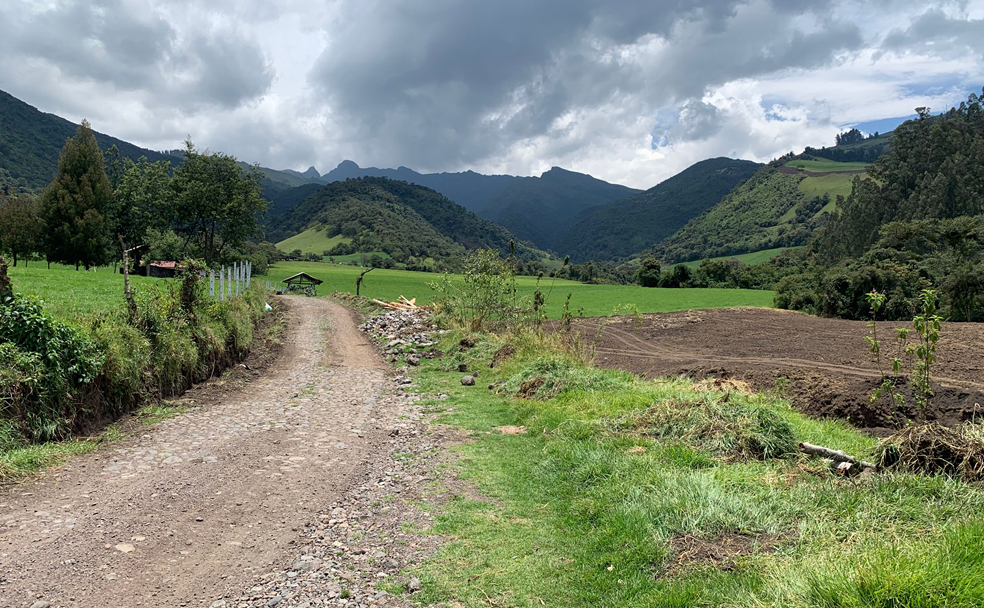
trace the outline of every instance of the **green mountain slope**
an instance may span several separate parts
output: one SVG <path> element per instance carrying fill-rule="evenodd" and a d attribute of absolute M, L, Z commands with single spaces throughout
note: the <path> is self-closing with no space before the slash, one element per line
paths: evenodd
<path fill-rule="evenodd" d="M 602 181 L 591 176 L 555 167 L 538 177 L 520 178 L 507 187 L 503 192 L 489 202 L 480 214 L 500 224 L 520 238 L 531 242 L 541 249 L 555 249 L 559 238 L 573 226 L 579 214 L 591 208 L 639 193 L 639 190 Z"/>
<path fill-rule="evenodd" d="M 0 188 L 5 184 L 18 190 L 39 190 L 50 182 L 57 167 L 59 154 L 67 139 L 73 135 L 78 125 L 52 114 L 46 113 L 0 90 Z M 96 132 L 96 137 L 99 147 L 104 151 L 115 144 L 123 156 L 135 160 L 144 155 L 151 161 L 165 160 L 174 162 L 175 158 L 168 154 L 145 149 L 116 138 Z"/>
<path fill-rule="evenodd" d="M 572 227 L 556 240 L 554 248 L 560 255 L 570 255 L 573 262 L 582 262 L 588 260 L 613 260 L 630 256 L 659 242 L 673 234 L 690 220 L 717 203 L 736 186 L 752 176 L 762 165 L 750 161 L 721 158 L 715 158 L 699 162 L 645 192 L 590 209 L 582 213 Z"/>
<path fill-rule="evenodd" d="M 463 254 L 466 249 L 489 248 L 508 256 L 511 241 L 516 241 L 516 255 L 525 260 L 543 259 L 547 255 L 519 241 L 506 229 L 476 215 L 431 189 L 385 178 L 368 177 L 335 182 L 321 188 L 303 200 L 277 222 L 276 229 L 270 231 L 271 238 L 282 241 L 284 248 L 301 241 L 288 238 L 306 232 L 304 238 L 318 246 L 340 236 L 332 255 L 345 255 L 360 252 L 384 252 L 399 262 L 409 264 L 426 258 L 449 261 Z"/>
<path fill-rule="evenodd" d="M 853 179 L 866 176 L 864 163 L 842 163 L 799 156 L 774 162 L 758 170 L 750 179 L 733 190 L 717 204 L 689 222 L 680 230 L 654 247 L 653 251 L 665 264 L 746 253 L 768 249 L 803 245 L 819 226 L 824 216 L 835 210 L 837 200 L 850 194 Z"/>

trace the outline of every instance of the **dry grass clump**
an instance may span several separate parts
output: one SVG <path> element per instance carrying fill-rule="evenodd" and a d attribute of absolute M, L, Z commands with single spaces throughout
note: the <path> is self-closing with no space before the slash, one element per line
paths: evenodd
<path fill-rule="evenodd" d="M 967 481 L 979 481 L 984 479 L 984 425 L 969 423 L 953 428 L 945 427 L 936 423 L 912 425 L 883 440 L 877 449 L 877 464 L 882 468 L 922 474 L 944 474 L 962 478 Z"/>
<path fill-rule="evenodd" d="M 653 403 L 649 408 L 633 414 L 613 425 L 616 432 L 629 432 L 652 438 L 678 441 L 726 459 L 762 459 L 783 457 L 796 451 L 797 445 L 793 427 L 780 413 L 768 407 L 754 405 L 743 400 L 710 393 L 699 393 L 692 399 L 670 398 Z"/>

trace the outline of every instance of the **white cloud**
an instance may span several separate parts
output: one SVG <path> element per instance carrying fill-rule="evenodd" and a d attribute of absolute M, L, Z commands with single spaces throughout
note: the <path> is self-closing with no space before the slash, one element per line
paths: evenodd
<path fill-rule="evenodd" d="M 154 149 L 177 147 L 189 133 L 199 146 L 219 149 L 267 166 L 303 169 L 314 163 L 324 171 L 344 158 L 382 166 L 406 165 L 421 170 L 464 170 L 534 174 L 557 165 L 644 189 L 706 157 L 733 156 L 763 161 L 792 150 L 827 144 L 844 125 L 907 114 L 921 104 L 942 110 L 984 84 L 983 0 L 926 3 L 913 1 L 653 0 L 503 0 L 493 3 L 446 0 L 233 1 L 59 0 L 44 5 L 26 0 L 7 0 L 0 8 L 6 36 L 0 37 L 0 88 L 43 109 L 76 120 L 88 117 L 97 129 Z"/>

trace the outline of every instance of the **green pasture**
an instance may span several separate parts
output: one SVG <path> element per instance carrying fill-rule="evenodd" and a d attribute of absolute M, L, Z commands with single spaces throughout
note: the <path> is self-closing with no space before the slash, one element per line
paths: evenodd
<path fill-rule="evenodd" d="M 801 247 L 781 248 L 777 248 L 730 256 L 723 256 L 715 258 L 711 258 L 711 260 L 726 260 L 733 259 L 748 265 L 754 265 L 766 262 L 788 249 L 801 249 Z M 698 268 L 704 260 L 696 260 L 681 264 L 690 268 Z"/>
<path fill-rule="evenodd" d="M 803 169 L 807 171 L 824 173 L 838 171 L 863 171 L 869 167 L 871 163 L 859 162 L 840 162 L 823 159 L 817 160 L 792 160 L 787 162 L 785 166 L 799 169 Z"/>
<path fill-rule="evenodd" d="M 559 318 L 566 295 L 572 292 L 571 309 L 576 315 L 582 309 L 585 316 L 611 315 L 616 305 L 635 305 L 642 313 L 737 306 L 772 306 L 773 291 L 729 289 L 665 289 L 615 285 L 589 285 L 571 281 L 544 278 L 539 284 L 547 296 L 547 313 L 550 318 Z M 43 263 L 32 263 L 27 269 L 22 265 L 9 269 L 15 291 L 40 297 L 45 303 L 45 309 L 60 318 L 71 320 L 81 316 L 110 310 L 123 305 L 123 277 L 108 266 L 89 272 L 55 264 L 49 271 Z M 366 275 L 361 295 L 384 300 L 393 300 L 402 295 L 422 303 L 430 302 L 434 293 L 428 285 L 440 279 L 441 274 L 396 270 L 377 269 Z M 318 295 L 327 295 L 336 291 L 355 293 L 355 280 L 363 269 L 355 266 L 314 262 L 281 262 L 271 267 L 269 275 L 253 277 L 263 286 L 268 282 L 275 286 L 285 278 L 299 272 L 306 272 L 325 282 L 318 288 Z M 130 278 L 135 289 L 172 283 L 167 280 L 134 276 Z M 533 294 L 537 281 L 534 277 L 517 277 L 516 284 L 521 295 Z"/>
<path fill-rule="evenodd" d="M 337 244 L 351 242 L 350 238 L 339 235 L 332 237 L 328 237 L 323 227 L 311 228 L 282 241 L 276 244 L 277 248 L 282 251 L 289 253 L 298 249 L 305 254 L 321 254 L 332 249 Z"/>
<path fill-rule="evenodd" d="M 111 267 L 100 267 L 90 271 L 81 270 L 76 271 L 74 267 L 55 264 L 49 270 L 44 262 L 32 262 L 26 266 L 22 262 L 16 267 L 10 267 L 9 272 L 15 292 L 38 297 L 44 301 L 46 311 L 62 319 L 72 320 L 84 315 L 110 310 L 123 304 L 124 277 Z M 154 279 L 141 276 L 131 276 L 131 285 L 136 289 L 162 283 L 163 279 Z"/>
<path fill-rule="evenodd" d="M 758 290 L 720 289 L 665 289 L 615 285 L 589 285 L 571 281 L 544 278 L 539 283 L 547 298 L 547 313 L 550 318 L 559 318 L 568 293 L 572 293 L 571 308 L 575 315 L 582 308 L 584 316 L 597 316 L 610 315 L 616 305 L 635 305 L 642 313 L 737 306 L 768 307 L 772 305 L 773 292 Z M 430 302 L 434 292 L 428 285 L 440 279 L 441 274 L 378 269 L 366 275 L 361 295 L 384 300 L 394 300 L 402 295 L 408 298 L 417 298 L 418 303 Z M 278 283 L 285 278 L 299 272 L 305 272 L 324 281 L 318 290 L 318 295 L 327 295 L 336 291 L 354 293 L 356 279 L 363 269 L 357 267 L 311 262 L 281 262 L 271 267 L 269 275 L 258 280 Z M 516 282 L 520 295 L 533 294 L 538 280 L 533 277 L 517 277 Z"/>

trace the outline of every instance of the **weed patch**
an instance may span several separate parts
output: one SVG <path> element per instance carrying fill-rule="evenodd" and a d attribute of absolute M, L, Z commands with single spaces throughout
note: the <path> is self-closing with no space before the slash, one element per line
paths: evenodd
<path fill-rule="evenodd" d="M 744 400 L 730 398 L 730 394 L 702 392 L 691 398 L 674 398 L 661 400 L 644 409 L 610 425 L 614 433 L 625 432 L 662 440 L 677 440 L 713 455 L 730 458 L 775 458 L 789 455 L 797 451 L 797 442 L 792 425 L 780 414 L 768 406 L 755 406 Z"/>

